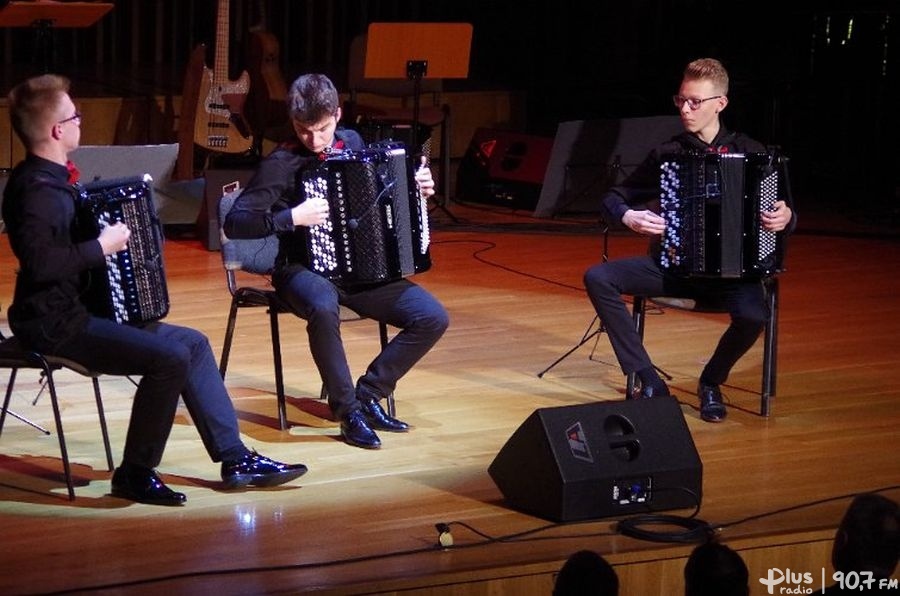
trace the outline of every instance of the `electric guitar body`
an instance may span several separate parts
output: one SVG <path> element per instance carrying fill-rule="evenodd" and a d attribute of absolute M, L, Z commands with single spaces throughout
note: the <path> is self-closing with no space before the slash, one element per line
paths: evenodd
<path fill-rule="evenodd" d="M 229 18 L 229 0 L 218 0 L 216 46 L 213 69 L 204 66 L 200 81 L 194 131 L 194 143 L 210 151 L 225 153 L 243 153 L 249 151 L 253 144 L 253 135 L 243 112 L 250 88 L 250 75 L 244 70 L 236 80 L 230 80 L 228 66 Z"/>

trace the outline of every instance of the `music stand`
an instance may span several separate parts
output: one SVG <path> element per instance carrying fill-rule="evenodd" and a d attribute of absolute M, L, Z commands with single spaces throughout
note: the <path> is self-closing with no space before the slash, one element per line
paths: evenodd
<path fill-rule="evenodd" d="M 98 2 L 61 2 L 53 0 L 34 0 L 30 1 L 12 1 L 0 10 L 0 27 L 33 27 L 35 31 L 36 45 L 44 60 L 44 72 L 49 72 L 49 60 L 52 28 L 85 28 L 93 25 L 102 17 L 113 8 L 114 4 Z"/>
<path fill-rule="evenodd" d="M 411 135 L 411 144 L 414 150 L 418 145 L 418 130 L 422 79 L 467 78 L 473 27 L 468 23 L 371 23 L 368 28 L 364 78 L 408 79 L 413 82 L 413 119 Z M 436 205 L 447 215 L 455 221 L 443 203 L 436 201 Z M 449 176 L 449 172 L 441 172 L 445 176 Z"/>

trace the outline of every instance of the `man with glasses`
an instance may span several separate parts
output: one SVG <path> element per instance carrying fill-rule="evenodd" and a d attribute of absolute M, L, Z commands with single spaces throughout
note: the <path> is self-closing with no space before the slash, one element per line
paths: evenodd
<path fill-rule="evenodd" d="M 588 295 L 604 326 L 620 366 L 626 375 L 636 373 L 641 385 L 640 397 L 647 398 L 669 395 L 669 388 L 660 377 L 644 347 L 621 294 L 652 296 L 675 296 L 687 298 L 719 298 L 728 308 L 732 320 L 700 376 L 698 390 L 701 419 L 710 422 L 721 422 L 727 414 L 720 387 L 726 380 L 733 366 L 753 345 L 764 327 L 768 315 L 763 289 L 759 281 L 712 279 L 703 280 L 679 278 L 664 271 L 659 264 L 659 244 L 666 225 L 664 218 L 646 205 L 658 204 L 661 155 L 677 153 L 746 153 L 765 152 L 766 148 L 760 143 L 742 134 L 727 130 L 720 120 L 720 114 L 728 105 L 728 72 L 718 60 L 705 58 L 687 64 L 678 93 L 672 98 L 686 130 L 658 147 L 618 186 L 612 188 L 603 196 L 602 203 L 610 222 L 619 222 L 636 233 L 652 237 L 649 255 L 621 259 L 594 265 L 585 272 L 584 281 Z M 777 201 L 772 210 L 761 213 L 762 226 L 767 231 L 788 233 L 797 225 L 794 211 L 783 201 Z"/>
<path fill-rule="evenodd" d="M 131 232 L 123 221 L 103 227 L 97 239 L 79 240 L 71 236 L 76 213 L 77 191 L 73 185 L 75 170 L 67 156 L 79 146 L 81 117 L 69 95 L 69 79 L 51 74 L 31 78 L 16 86 L 8 95 L 11 124 L 27 150 L 26 158 L 14 167 L 4 191 L 2 209 L 11 247 L 19 262 L 14 297 L 8 316 L 10 328 L 25 347 L 71 360 L 103 374 L 141 376 L 134 398 L 121 464 L 113 473 L 111 495 L 147 504 L 176 506 L 186 502 L 185 494 L 171 490 L 156 473 L 173 423 L 181 396 L 212 460 L 221 463 L 223 488 L 278 485 L 301 476 L 307 469 L 303 464 L 281 464 L 248 449 L 241 440 L 235 410 L 224 385 L 207 338 L 195 329 L 157 322 L 134 327 L 91 315 L 80 299 L 86 290 L 89 270 L 105 267 L 105 258 L 126 248 Z"/>

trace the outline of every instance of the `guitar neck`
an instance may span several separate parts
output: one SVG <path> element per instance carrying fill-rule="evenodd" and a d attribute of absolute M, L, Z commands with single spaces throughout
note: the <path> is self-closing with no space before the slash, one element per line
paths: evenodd
<path fill-rule="evenodd" d="M 218 82 L 223 82 L 228 80 L 229 70 L 229 57 L 228 53 L 229 47 L 230 21 L 229 22 L 230 4 L 230 0 L 219 0 L 217 11 L 216 38 L 216 45 L 214 59 L 214 66 L 213 70 L 214 80 Z"/>

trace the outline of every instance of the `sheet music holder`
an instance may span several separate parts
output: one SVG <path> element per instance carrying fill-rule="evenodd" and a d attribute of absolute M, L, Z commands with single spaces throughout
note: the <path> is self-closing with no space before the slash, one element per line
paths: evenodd
<path fill-rule="evenodd" d="M 34 0 L 30 1 L 12 1 L 0 9 L 0 27 L 34 27 L 38 53 L 43 53 L 45 73 L 49 70 L 49 60 L 51 39 L 50 32 L 52 28 L 85 28 L 93 25 L 113 8 L 114 4 L 106 2 L 61 2 L 54 0 Z"/>
<path fill-rule="evenodd" d="M 364 78 L 409 79 L 414 84 L 413 101 L 412 148 L 418 147 L 418 130 L 422 79 L 467 78 L 468 73 L 473 26 L 468 23 L 370 23 L 368 27 Z M 449 217 L 455 219 L 440 202 L 439 206 Z M 450 172 L 441 172 L 446 176 Z"/>

